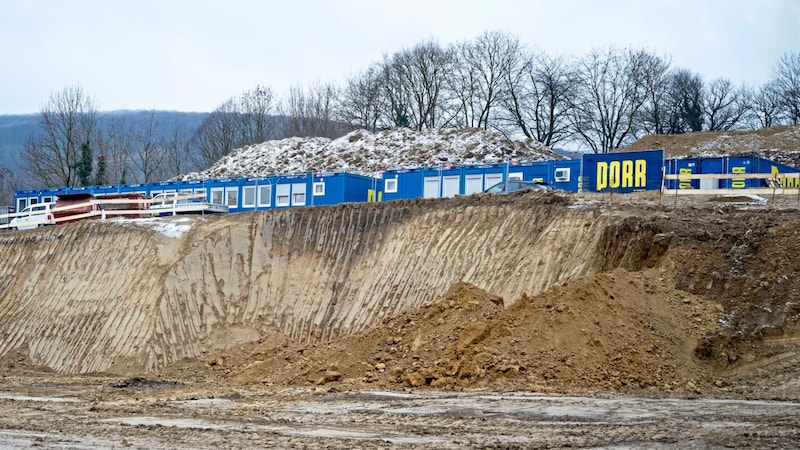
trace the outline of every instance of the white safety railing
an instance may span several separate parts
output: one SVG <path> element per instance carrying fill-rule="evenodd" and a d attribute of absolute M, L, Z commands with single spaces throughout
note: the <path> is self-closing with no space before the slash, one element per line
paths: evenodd
<path fill-rule="evenodd" d="M 710 188 L 712 189 L 686 187 L 674 189 L 667 189 L 662 186 L 661 195 L 666 196 L 673 195 L 677 201 L 677 196 L 690 195 L 766 195 L 770 196 L 783 195 L 797 195 L 800 203 L 800 173 L 763 173 L 697 174 L 670 174 L 662 176 L 664 180 L 687 181 L 709 179 L 729 179 L 737 181 L 751 179 L 763 179 L 767 181 L 767 187 Z"/>
<path fill-rule="evenodd" d="M 204 202 L 205 194 L 184 194 L 169 198 L 170 203 L 168 206 L 150 209 L 151 204 L 155 202 L 162 202 L 164 199 L 128 198 L 102 199 L 92 198 L 84 202 L 56 207 L 48 211 L 33 214 L 20 212 L 0 215 L 0 221 L 9 222 L 0 225 L 0 230 L 12 228 L 10 222 L 13 218 L 30 215 L 35 216 L 42 216 L 41 220 L 27 222 L 26 225 L 35 226 L 51 223 L 45 218 L 47 214 L 53 215 L 56 223 L 70 221 L 74 221 L 97 217 L 104 219 L 110 216 L 130 216 L 149 217 L 166 213 L 173 215 L 180 213 L 194 212 L 199 213 L 215 208 L 215 206 Z M 135 209 L 115 209 L 112 205 L 139 205 L 142 207 Z M 75 210 L 81 211 L 71 214 L 58 214 Z"/>

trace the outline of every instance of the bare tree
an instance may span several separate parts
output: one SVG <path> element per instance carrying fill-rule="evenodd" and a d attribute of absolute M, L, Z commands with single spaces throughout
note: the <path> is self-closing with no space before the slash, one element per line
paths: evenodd
<path fill-rule="evenodd" d="M 213 111 L 209 115 L 203 122 L 191 140 L 192 147 L 196 148 L 195 162 L 198 167 L 206 168 L 211 166 L 224 156 L 240 146 L 241 142 L 235 116 L 237 112 L 234 99 L 230 99 L 219 106 Z"/>
<path fill-rule="evenodd" d="M 361 128 L 375 132 L 382 123 L 382 115 L 386 110 L 385 99 L 381 96 L 380 77 L 380 66 L 372 65 L 363 73 L 350 78 L 346 83 L 342 91 L 337 116 L 342 122 L 348 123 L 355 128 Z"/>
<path fill-rule="evenodd" d="M 197 150 L 193 153 L 196 167 L 201 168 L 209 167 L 233 150 L 244 146 L 263 142 L 277 137 L 276 101 L 270 87 L 257 86 L 253 89 L 245 92 L 239 96 L 231 98 L 220 105 L 206 118 L 190 141 L 190 147 Z"/>
<path fill-rule="evenodd" d="M 385 110 L 381 114 L 384 119 L 387 128 L 402 127 L 412 127 L 417 124 L 412 124 L 410 117 L 411 101 L 409 90 L 405 82 L 405 78 L 402 74 L 406 69 L 404 65 L 396 58 L 391 58 L 384 54 L 384 59 L 380 65 L 379 82 Z"/>
<path fill-rule="evenodd" d="M 169 132 L 162 142 L 164 153 L 164 159 L 162 165 L 164 169 L 163 178 L 166 179 L 174 177 L 178 175 L 190 172 L 197 169 L 194 165 L 192 160 L 191 149 L 188 143 L 190 134 L 186 127 L 179 125 L 175 125 Z"/>
<path fill-rule="evenodd" d="M 10 170 L 3 166 L 0 166 L 0 205 L 13 205 L 15 191 L 11 181 L 13 176 L 13 174 Z"/>
<path fill-rule="evenodd" d="M 452 94 L 453 101 L 454 105 L 452 114 L 454 118 L 454 125 L 461 127 L 476 127 L 480 116 L 476 100 L 478 96 L 479 74 L 475 66 L 467 63 L 466 59 L 469 52 L 468 48 L 471 44 L 466 42 L 456 46 L 453 51 L 453 56 L 454 60 L 452 69 L 447 77 L 448 87 Z"/>
<path fill-rule="evenodd" d="M 41 109 L 39 123 L 39 132 L 30 135 L 23 151 L 22 158 L 28 173 L 44 186 L 74 186 L 78 183 L 77 164 L 81 155 L 80 148 L 82 144 L 96 142 L 96 114 L 95 103 L 91 96 L 79 86 L 69 86 L 58 92 L 51 94 L 49 102 Z"/>
<path fill-rule="evenodd" d="M 452 52 L 439 46 L 435 41 L 427 41 L 395 54 L 392 58 L 385 58 L 383 66 L 382 86 L 390 111 L 388 116 L 393 118 L 394 126 L 406 126 L 420 130 L 427 128 L 437 128 L 449 123 L 450 118 L 441 116 L 447 109 L 441 104 L 442 96 L 447 88 L 447 75 L 452 62 Z"/>
<path fill-rule="evenodd" d="M 106 158 L 106 176 L 109 183 L 114 184 L 124 184 L 134 182 L 136 178 L 131 166 L 131 150 L 134 146 L 134 139 L 133 132 L 129 123 L 120 118 L 112 118 L 105 128 L 105 136 L 100 139 L 98 147 L 101 153 L 105 154 Z"/>
<path fill-rule="evenodd" d="M 288 136 L 296 136 L 303 137 L 308 136 L 334 138 L 338 137 L 345 133 L 350 128 L 344 123 L 337 122 L 336 117 L 338 97 L 338 89 L 331 83 L 317 83 L 305 89 L 298 86 L 292 86 L 283 108 L 284 122 L 283 135 Z"/>
<path fill-rule="evenodd" d="M 704 111 L 709 131 L 717 131 L 734 129 L 743 119 L 747 114 L 749 107 L 748 99 L 744 90 L 735 88 L 730 80 L 723 78 L 718 78 L 710 83 L 705 99 Z"/>
<path fill-rule="evenodd" d="M 482 34 L 474 42 L 458 47 L 459 56 L 458 61 L 462 71 L 466 72 L 464 80 L 468 80 L 471 84 L 470 88 L 471 96 L 469 108 L 471 126 L 485 129 L 489 129 L 495 117 L 494 111 L 506 97 L 508 92 L 508 84 L 512 77 L 520 68 L 523 58 L 522 49 L 518 39 L 512 35 L 496 31 Z"/>
<path fill-rule="evenodd" d="M 668 74 L 670 62 L 653 54 L 644 53 L 642 57 L 650 60 L 644 63 L 641 73 L 641 80 L 646 96 L 646 100 L 640 111 L 639 121 L 641 131 L 648 134 L 664 134 L 669 132 L 669 114 L 668 97 L 670 81 Z"/>
<path fill-rule="evenodd" d="M 678 69 L 670 74 L 668 92 L 666 99 L 666 134 L 679 134 L 703 130 L 703 105 L 705 101 L 704 88 L 704 83 L 700 75 L 685 69 Z"/>
<path fill-rule="evenodd" d="M 16 190 L 23 187 L 22 179 L 18 173 L 16 173 L 4 166 L 0 166 L 0 205 L 13 205 Z M 2 156 L 3 148 L 0 148 L 0 160 L 3 160 Z"/>
<path fill-rule="evenodd" d="M 779 124 L 781 120 L 781 105 L 782 107 L 780 92 L 774 81 L 764 84 L 753 96 L 751 112 L 755 126 L 759 128 L 767 128 Z"/>
<path fill-rule="evenodd" d="M 553 146 L 570 138 L 572 132 L 569 121 L 573 97 L 578 89 L 577 76 L 573 63 L 567 58 L 550 56 L 544 53 L 532 52 L 525 57 L 525 61 L 519 70 L 508 72 L 507 93 L 502 103 L 506 112 L 505 116 L 509 126 L 523 133 L 526 137 L 535 139 L 549 146 Z"/>
<path fill-rule="evenodd" d="M 579 61 L 581 88 L 577 96 L 573 111 L 573 128 L 578 137 L 595 152 L 606 152 L 629 143 L 635 137 L 636 117 L 646 98 L 641 78 L 641 72 L 646 61 L 643 61 L 642 52 L 627 51 L 611 48 L 604 52 L 594 51 Z"/>
<path fill-rule="evenodd" d="M 349 131 L 350 127 L 343 123 L 337 121 L 337 112 L 339 101 L 339 90 L 333 83 L 316 83 L 309 88 L 309 95 L 310 101 L 308 105 L 310 109 L 311 116 L 315 118 L 314 123 L 314 128 L 309 136 L 327 137 L 333 139 L 338 137 Z"/>
<path fill-rule="evenodd" d="M 155 118 L 155 111 L 150 111 L 145 121 L 134 125 L 132 134 L 134 147 L 130 150 L 131 162 L 132 166 L 138 173 L 141 178 L 142 182 L 148 183 L 157 180 L 163 172 L 162 163 L 165 157 L 165 152 L 160 142 L 159 133 L 160 124 Z"/>
<path fill-rule="evenodd" d="M 781 107 L 785 114 L 789 124 L 800 124 L 800 53 L 788 54 L 783 55 L 777 63 L 774 70 L 774 87 L 779 95 Z"/>
<path fill-rule="evenodd" d="M 238 119 L 241 136 L 241 145 L 245 145 L 261 143 L 276 137 L 277 124 L 275 117 L 277 105 L 271 88 L 257 85 L 256 87 L 244 93 L 238 98 L 236 119 Z"/>

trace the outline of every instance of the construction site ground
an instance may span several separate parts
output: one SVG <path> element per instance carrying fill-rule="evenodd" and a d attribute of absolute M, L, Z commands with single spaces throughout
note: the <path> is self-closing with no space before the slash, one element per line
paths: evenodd
<path fill-rule="evenodd" d="M 800 442 L 800 199 L 796 196 L 698 196 L 660 199 L 658 193 L 591 195 L 550 192 L 347 205 L 210 217 L 164 218 L 162 227 L 127 221 L 91 221 L 0 235 L 0 256 L 10 263 L 0 271 L 0 426 L 0 447 L 9 448 L 520 448 L 583 447 L 626 448 L 789 448 Z"/>

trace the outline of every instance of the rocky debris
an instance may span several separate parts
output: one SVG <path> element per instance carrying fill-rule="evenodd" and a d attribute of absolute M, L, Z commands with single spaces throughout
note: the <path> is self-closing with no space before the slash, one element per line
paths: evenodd
<path fill-rule="evenodd" d="M 453 129 L 428 129 L 420 131 L 403 128 L 373 132 L 358 130 L 334 140 L 323 138 L 290 138 L 266 142 L 234 150 L 206 170 L 177 177 L 184 180 L 216 178 L 231 178 L 249 176 L 263 176 L 277 174 L 297 174 L 313 172 L 347 172 L 367 175 L 376 174 L 381 170 L 422 167 L 439 167 L 445 165 L 467 165 L 500 163 L 508 161 L 540 161 L 565 159 L 540 142 L 530 139 L 512 141 L 499 133 L 475 128 Z"/>

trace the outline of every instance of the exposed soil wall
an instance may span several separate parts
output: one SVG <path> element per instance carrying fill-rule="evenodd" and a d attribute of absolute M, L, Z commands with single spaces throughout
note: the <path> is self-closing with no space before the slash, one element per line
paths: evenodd
<path fill-rule="evenodd" d="M 105 372 L 130 376 L 151 373 L 168 380 L 217 380 L 250 383 L 460 387 L 481 386 L 546 389 L 642 389 L 698 391 L 772 379 L 774 388 L 789 391 L 798 368 L 798 218 L 796 207 L 768 207 L 693 200 L 676 208 L 633 196 L 614 196 L 615 200 L 546 193 L 525 194 L 346 205 L 208 217 L 163 219 L 159 228 L 128 221 L 93 221 L 0 235 L 0 255 L 6 263 L 0 271 L 0 367 L 23 366 L 69 374 Z M 184 229 L 182 234 L 164 232 L 164 226 Z"/>
<path fill-rule="evenodd" d="M 360 204 L 202 218 L 194 223 L 191 230 L 176 239 L 149 229 L 112 222 L 88 222 L 2 236 L 0 255 L 7 263 L 0 270 L 2 322 L 0 352 L 27 346 L 32 361 L 66 374 L 105 371 L 128 373 L 154 370 L 174 361 L 254 339 L 270 330 L 278 330 L 297 342 L 318 341 L 363 330 L 406 307 L 418 307 L 446 292 L 452 284 L 463 280 L 513 301 L 521 293 L 537 294 L 556 282 L 580 277 L 597 271 L 596 247 L 607 232 L 608 219 L 594 209 L 568 208 L 561 197 L 553 195 L 522 200 L 518 197 L 404 202 L 388 204 Z"/>

